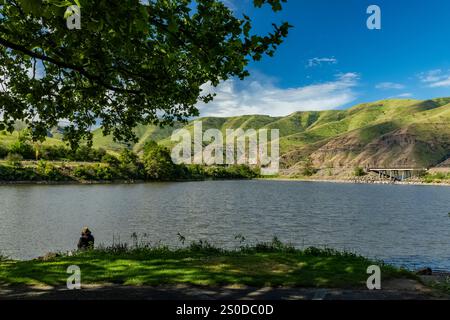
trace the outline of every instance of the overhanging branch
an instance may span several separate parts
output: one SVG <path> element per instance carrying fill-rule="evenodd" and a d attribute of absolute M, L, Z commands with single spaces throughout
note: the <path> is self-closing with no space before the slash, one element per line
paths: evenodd
<path fill-rule="evenodd" d="M 5 39 L 0 37 L 0 45 L 1 45 L 15 51 L 18 51 L 24 54 L 37 59 L 51 63 L 60 67 L 73 70 L 77 72 L 90 80 L 98 83 L 105 88 L 111 90 L 115 92 L 127 93 L 132 94 L 138 94 L 142 92 L 136 90 L 132 90 L 116 87 L 105 83 L 101 77 L 93 75 L 88 72 L 83 68 L 60 60 L 55 59 L 31 50 L 21 45 L 16 44 Z"/>

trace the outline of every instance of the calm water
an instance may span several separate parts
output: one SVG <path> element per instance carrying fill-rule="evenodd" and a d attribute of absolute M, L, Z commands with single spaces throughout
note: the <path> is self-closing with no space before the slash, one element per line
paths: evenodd
<path fill-rule="evenodd" d="M 324 246 L 355 251 L 363 255 L 410 267 L 430 266 L 450 270 L 450 187 L 375 185 L 264 181 L 219 181 L 213 182 L 165 183 L 129 185 L 11 186 L 0 186 L 0 252 L 14 258 L 29 259 L 51 251 L 66 251 L 74 248 L 81 228 L 86 224 L 92 229 L 97 243 L 111 244 L 114 238 L 131 243 L 131 233 L 147 234 L 146 240 L 171 245 L 179 245 L 177 233 L 185 235 L 188 241 L 206 239 L 219 246 L 232 247 L 239 245 L 234 236 L 240 233 L 247 238 L 247 242 L 266 241 L 276 236 L 299 247 L 313 246 Z"/>

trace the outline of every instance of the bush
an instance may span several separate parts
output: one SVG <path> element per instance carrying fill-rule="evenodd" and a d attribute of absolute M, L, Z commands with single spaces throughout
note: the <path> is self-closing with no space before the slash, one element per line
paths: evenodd
<path fill-rule="evenodd" d="M 38 180 L 38 176 L 32 168 L 22 168 L 17 166 L 13 167 L 7 166 L 0 166 L 0 180 L 5 181 L 33 181 Z"/>
<path fill-rule="evenodd" d="M 119 168 L 123 176 L 128 179 L 137 179 L 144 178 L 144 173 L 142 167 L 143 167 L 137 155 L 130 150 L 124 149 L 120 155 L 120 163 Z"/>
<path fill-rule="evenodd" d="M 74 169 L 73 174 L 76 177 L 83 180 L 95 180 L 96 178 L 96 173 L 95 169 L 91 166 L 79 166 Z"/>
<path fill-rule="evenodd" d="M 58 168 L 50 164 L 45 161 L 42 160 L 37 163 L 36 171 L 39 176 L 42 180 L 51 181 L 62 181 L 67 180 L 67 177 L 64 175 L 62 173 Z"/>
<path fill-rule="evenodd" d="M 249 166 L 245 165 L 233 165 L 227 168 L 228 177 L 231 178 L 242 179 L 240 178 L 248 179 L 255 178 L 257 175 Z"/>
<path fill-rule="evenodd" d="M 302 172 L 303 175 L 308 177 L 313 175 L 317 173 L 318 170 L 313 167 L 313 163 L 311 159 L 309 158 L 307 158 L 304 165 Z"/>
<path fill-rule="evenodd" d="M 70 159 L 71 157 L 71 151 L 69 148 L 62 146 L 42 146 L 41 149 L 41 158 L 45 160 L 63 160 Z"/>
<path fill-rule="evenodd" d="M 107 154 L 106 150 L 102 148 L 97 148 L 99 149 L 91 149 L 91 161 L 100 162 L 102 161 L 103 157 Z"/>
<path fill-rule="evenodd" d="M 97 165 L 96 170 L 96 175 L 97 179 L 102 180 L 108 181 L 113 180 L 115 179 L 117 175 L 115 171 L 110 167 Z"/>
<path fill-rule="evenodd" d="M 170 180 L 176 178 L 177 171 L 176 166 L 172 161 L 169 150 L 168 149 L 158 145 L 153 142 L 149 142 L 144 147 L 144 163 L 146 178 L 152 180 Z"/>
<path fill-rule="evenodd" d="M 357 177 L 361 177 L 366 175 L 366 173 L 364 169 L 360 167 L 356 167 L 354 170 L 354 175 Z"/>
<path fill-rule="evenodd" d="M 20 140 L 10 145 L 9 149 L 9 153 L 21 155 L 24 159 L 32 160 L 35 159 L 36 154 L 35 150 L 32 145 L 25 141 L 20 141 Z"/>
<path fill-rule="evenodd" d="M 110 154 L 106 154 L 102 157 L 101 162 L 108 164 L 113 167 L 118 167 L 120 164 L 120 162 L 118 158 Z"/>
<path fill-rule="evenodd" d="M 5 158 L 7 156 L 8 152 L 8 148 L 5 146 L 0 144 L 0 158 Z"/>
<path fill-rule="evenodd" d="M 224 168 L 219 169 L 215 167 L 210 167 L 207 169 L 206 167 L 196 164 L 192 165 L 185 166 L 186 172 L 185 176 L 189 179 L 197 180 L 199 179 L 203 179 L 207 176 L 212 176 L 216 175 L 216 170 L 217 171 L 223 170 Z M 220 175 L 218 174 L 217 174 L 218 177 Z"/>
<path fill-rule="evenodd" d="M 120 178 L 119 174 L 111 167 L 98 164 L 94 164 L 96 165 L 91 165 L 79 166 L 74 169 L 73 172 L 74 177 L 84 180 L 94 180 L 92 181 L 98 180 L 109 181 Z"/>

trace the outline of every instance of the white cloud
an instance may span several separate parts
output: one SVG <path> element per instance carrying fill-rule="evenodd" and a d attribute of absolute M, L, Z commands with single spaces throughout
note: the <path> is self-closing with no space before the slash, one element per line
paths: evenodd
<path fill-rule="evenodd" d="M 413 97 L 413 94 L 411 93 L 403 93 L 401 94 L 389 97 L 388 99 L 403 98 L 409 98 Z"/>
<path fill-rule="evenodd" d="M 430 87 L 434 88 L 439 87 L 450 87 L 450 74 L 448 77 L 434 83 L 430 84 Z"/>
<path fill-rule="evenodd" d="M 400 90 L 405 88 L 405 86 L 403 84 L 390 82 L 383 82 L 378 84 L 374 87 L 377 89 L 387 90 L 391 89 Z"/>
<path fill-rule="evenodd" d="M 201 116 L 221 116 L 219 117 L 258 114 L 262 114 L 274 116 L 285 116 L 297 111 L 327 110 L 342 107 L 356 99 L 356 94 L 353 89 L 358 85 L 359 75 L 355 73 L 338 74 L 333 81 L 301 87 L 287 88 L 281 88 L 277 87 L 272 79 L 259 75 L 254 75 L 252 80 L 248 80 L 241 82 L 237 80 L 229 80 L 221 83 L 216 89 L 209 85 L 203 86 L 204 93 L 208 93 L 215 92 L 217 95 L 213 101 L 207 104 L 200 103 L 198 106 Z"/>
<path fill-rule="evenodd" d="M 439 81 L 442 75 L 442 70 L 440 69 L 435 69 L 437 70 L 433 70 L 423 73 L 419 74 L 419 77 L 421 81 L 425 83 L 429 83 Z"/>
<path fill-rule="evenodd" d="M 433 70 L 423 73 L 419 74 L 419 77 L 422 82 L 427 84 L 428 87 L 433 88 L 450 87 L 450 70 L 446 72 L 441 69 L 435 69 L 437 70 Z"/>
<path fill-rule="evenodd" d="M 309 59 L 308 62 L 307 67 L 312 67 L 319 66 L 323 64 L 337 64 L 338 62 L 338 60 L 336 58 L 332 57 L 322 57 L 324 58 L 314 57 L 316 58 Z"/>

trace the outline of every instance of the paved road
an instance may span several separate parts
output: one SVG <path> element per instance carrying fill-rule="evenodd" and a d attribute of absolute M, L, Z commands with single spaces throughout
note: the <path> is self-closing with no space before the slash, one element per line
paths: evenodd
<path fill-rule="evenodd" d="M 47 287 L 35 288 L 0 285 L 0 299 L 11 299 L 78 300 L 205 300 L 416 300 L 445 299 L 449 298 L 413 280 L 400 279 L 385 283 L 383 290 L 372 291 L 361 289 L 328 289 L 306 288 L 262 288 L 242 287 L 238 288 L 228 287 L 220 287 L 174 286 L 164 286 L 152 287 L 146 286 L 138 287 L 114 285 L 98 286 L 86 286 L 79 290 L 68 290 L 64 287 L 58 288 Z"/>

